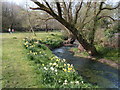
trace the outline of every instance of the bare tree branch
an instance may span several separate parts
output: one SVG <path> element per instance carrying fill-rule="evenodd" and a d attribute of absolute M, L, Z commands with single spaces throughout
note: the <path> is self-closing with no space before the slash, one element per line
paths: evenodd
<path fill-rule="evenodd" d="M 97 12 L 96 16 L 97 16 L 101 13 L 103 4 L 105 3 L 103 2 L 100 3 L 98 14 Z"/>
<path fill-rule="evenodd" d="M 79 9 L 76 9 L 75 17 L 74 20 L 74 24 L 76 24 L 77 23 L 79 11 L 81 10 L 83 2 L 83 0 L 82 0 L 78 8 Z"/>
<path fill-rule="evenodd" d="M 38 5 L 40 10 L 42 10 L 46 12 L 52 16 L 56 19 L 59 18 L 60 20 L 60 17 L 55 13 L 53 12 L 55 11 L 51 11 L 50 8 L 47 7 L 43 4 L 42 4 L 36 0 L 34 1 L 35 0 L 30 0 L 32 1 L 37 5 Z M 37 2 L 36 3 L 36 1 L 37 1 Z M 33 9 L 34 9 L 34 8 L 33 7 Z"/>
<path fill-rule="evenodd" d="M 36 0 L 30 0 L 32 1 L 37 5 L 39 6 L 39 9 L 45 11 L 50 12 L 50 9 L 45 6 Z M 32 8 L 30 9 L 34 9 L 36 8 Z M 37 7 L 37 9 L 38 9 L 38 8 Z"/>
<path fill-rule="evenodd" d="M 56 2 L 58 13 L 58 14 L 62 19 L 62 12 L 61 7 L 59 2 Z"/>
<path fill-rule="evenodd" d="M 112 8 L 106 8 L 108 7 L 102 8 L 100 9 L 102 10 L 106 10 L 104 9 L 108 10 L 112 10 L 116 9 L 120 7 L 120 1 L 119 3 L 116 7 Z"/>
<path fill-rule="evenodd" d="M 112 19 L 110 20 L 117 21 L 115 19 L 110 16 L 102 16 L 97 19 L 99 20 L 106 17 Z"/>
<path fill-rule="evenodd" d="M 66 17 L 64 17 L 66 21 L 68 21 L 68 17 L 67 8 L 65 1 L 63 0 L 62 4 L 63 2 L 63 12 L 65 16 Z"/>
<path fill-rule="evenodd" d="M 94 17 L 91 18 L 91 19 L 83 24 L 83 29 L 84 27 L 84 26 L 92 21 Z"/>
<path fill-rule="evenodd" d="M 52 8 L 50 7 L 49 3 L 45 0 L 44 1 L 48 7 L 51 11 L 52 12 L 54 12 Z"/>
<path fill-rule="evenodd" d="M 116 7 L 112 8 L 106 8 L 108 7 L 103 8 L 103 4 L 106 2 L 101 2 L 100 5 L 99 10 L 96 16 L 98 16 L 101 12 L 103 10 L 112 10 L 116 9 L 120 7 L 120 2 Z"/>
<path fill-rule="evenodd" d="M 34 8 L 30 7 L 30 9 L 35 10 L 40 10 L 42 8 L 36 7 L 38 8 Z"/>
<path fill-rule="evenodd" d="M 91 6 L 91 2 L 87 2 L 87 8 L 84 19 L 83 20 L 82 22 L 83 24 L 88 16 L 88 13 L 91 7 L 90 4 Z"/>
<path fill-rule="evenodd" d="M 68 14 L 69 22 L 73 21 L 72 20 L 72 12 L 71 8 L 72 4 L 71 0 L 70 1 L 68 7 Z"/>

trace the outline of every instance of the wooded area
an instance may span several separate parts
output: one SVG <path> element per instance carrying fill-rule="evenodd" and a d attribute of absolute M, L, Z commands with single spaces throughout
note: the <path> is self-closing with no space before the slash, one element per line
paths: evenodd
<path fill-rule="evenodd" d="M 58 0 L 54 3 L 50 3 L 56 7 L 52 8 L 50 4 L 47 0 L 43 0 L 44 2 L 42 3 L 36 0 L 30 0 L 33 1 L 36 5 L 40 6 L 36 8 L 30 8 L 33 10 L 42 10 L 46 12 L 50 15 L 54 17 L 57 20 L 70 31 L 73 35 L 80 43 L 87 52 L 93 56 L 97 55 L 98 53 L 94 45 L 95 34 L 101 20 L 102 22 L 103 20 L 110 23 L 113 21 L 118 21 L 117 12 L 113 12 L 116 14 L 112 14 L 109 11 L 116 9 L 120 6 L 120 3 L 117 4 L 119 5 L 114 6 L 114 7 L 102 1 L 100 2 L 95 2 L 89 1 L 85 2 L 82 0 L 80 1 L 82 2 L 75 3 L 70 1 L 66 2 L 63 0 L 63 2 L 61 2 Z M 114 17 L 117 17 L 117 19 L 112 18 Z M 90 35 L 87 37 L 85 36 Z M 88 27 L 89 26 L 91 27 Z"/>

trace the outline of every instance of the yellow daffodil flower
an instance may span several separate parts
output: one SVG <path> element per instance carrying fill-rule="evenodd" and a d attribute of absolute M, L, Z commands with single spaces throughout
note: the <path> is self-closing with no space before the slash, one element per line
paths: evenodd
<path fill-rule="evenodd" d="M 70 66 L 70 64 L 66 64 L 69 66 Z"/>
<path fill-rule="evenodd" d="M 56 61 L 60 61 L 60 59 L 56 59 Z"/>
<path fill-rule="evenodd" d="M 68 70 L 72 70 L 72 68 L 68 68 Z"/>
<path fill-rule="evenodd" d="M 68 72 L 70 72 L 69 70 Z"/>
<path fill-rule="evenodd" d="M 64 69 L 62 70 L 65 72 L 68 70 Z"/>
<path fill-rule="evenodd" d="M 66 64 L 63 65 L 66 66 Z"/>

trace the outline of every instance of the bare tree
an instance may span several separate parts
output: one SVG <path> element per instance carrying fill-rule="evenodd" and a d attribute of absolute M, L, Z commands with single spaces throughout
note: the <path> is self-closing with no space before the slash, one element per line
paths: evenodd
<path fill-rule="evenodd" d="M 30 18 L 30 14 L 27 8 L 28 8 L 28 3 L 26 1 L 26 5 L 27 13 L 28 21 L 30 28 L 30 29 L 33 33 L 34 36 L 37 36 L 35 32 L 31 23 L 32 22 Z"/>
<path fill-rule="evenodd" d="M 76 4 L 71 2 L 62 2 L 62 3 L 57 0 L 56 3 L 53 3 L 56 5 L 56 9 L 54 11 L 53 9 L 49 3 L 48 1 L 44 0 L 43 0 L 44 2 L 42 3 L 36 0 L 30 0 L 32 1 L 37 5 L 39 6 L 36 8 L 30 8 L 33 10 L 42 10 L 46 12 L 57 20 L 69 30 L 75 37 L 84 48 L 88 53 L 89 51 L 89 54 L 93 56 L 98 54 L 98 53 L 95 47 L 92 43 L 94 39 L 93 40 L 94 36 L 93 38 L 92 36 L 91 43 L 90 43 L 86 40 L 82 34 L 82 30 L 84 29 L 85 25 L 92 21 L 94 23 L 93 28 L 93 35 L 94 35 L 96 28 L 96 22 L 100 19 L 104 17 L 111 18 L 113 17 L 107 16 L 100 16 L 101 12 L 105 10 L 112 10 L 118 8 L 120 5 L 119 3 L 118 6 L 114 7 L 115 8 L 103 7 L 105 6 L 105 2 L 102 2 L 98 3 L 98 5 L 97 3 L 91 1 L 92 0 L 87 1 L 89 2 L 83 3 L 83 0 L 80 0 L 82 1 Z M 83 17 L 79 19 L 79 17 L 78 16 L 84 5 L 87 7 L 86 12 L 85 12 Z M 78 19 L 80 20 L 81 24 L 79 28 L 76 27 L 78 20 Z M 91 11 L 93 15 L 88 21 L 88 16 Z M 72 12 L 76 11 L 75 12 L 75 13 Z M 97 7 L 96 6 L 96 5 L 97 4 Z"/>

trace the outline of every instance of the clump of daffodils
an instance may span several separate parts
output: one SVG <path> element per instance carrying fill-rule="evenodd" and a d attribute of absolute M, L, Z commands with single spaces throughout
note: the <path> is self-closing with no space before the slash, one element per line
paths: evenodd
<path fill-rule="evenodd" d="M 31 55 L 33 57 L 38 57 L 37 59 L 35 58 L 31 60 L 37 60 L 42 62 L 36 64 L 38 64 L 37 68 L 38 66 L 38 71 L 40 71 L 41 75 L 42 73 L 44 85 L 45 84 L 47 85 L 49 81 L 49 86 L 51 83 L 51 86 L 54 82 L 54 85 L 59 86 L 57 85 L 65 87 L 69 86 L 67 87 L 74 86 L 80 86 L 80 88 L 82 84 L 84 84 L 84 83 L 81 78 L 81 81 L 80 78 L 82 77 L 77 76 L 77 73 L 76 73 L 74 68 L 72 64 L 67 63 L 65 59 L 60 59 L 59 57 L 52 55 L 54 56 L 48 56 L 48 54 L 42 47 L 42 45 L 45 46 L 44 44 L 40 45 L 42 43 L 40 42 L 45 42 L 45 38 L 44 40 L 40 39 L 39 40 L 35 39 L 30 39 L 26 38 L 22 41 L 24 41 L 24 45 L 26 48 L 27 49 L 30 51 L 27 53 L 29 57 Z M 47 38 L 48 41 L 52 39 Z M 53 40 L 51 41 L 55 41 L 57 40 Z M 43 60 L 43 61 L 40 60 L 44 59 Z"/>

